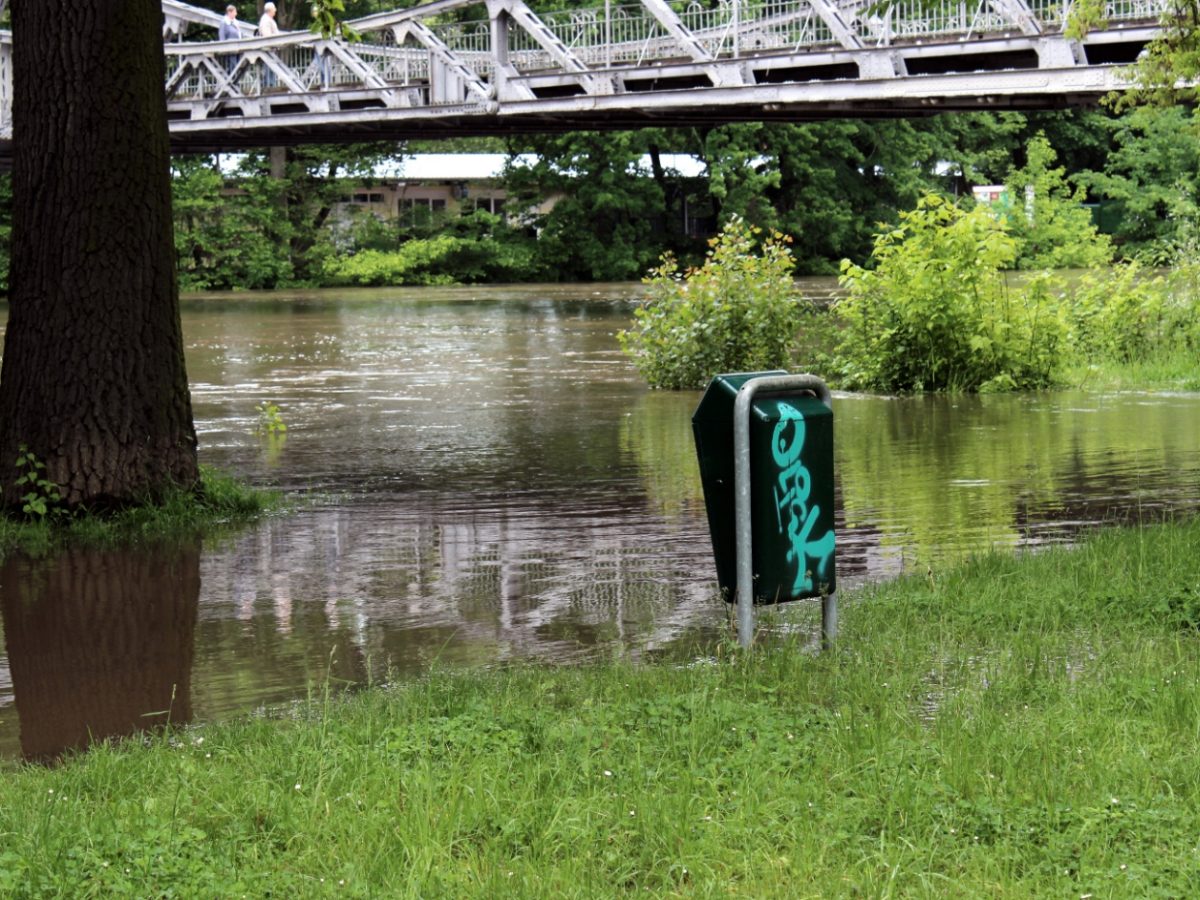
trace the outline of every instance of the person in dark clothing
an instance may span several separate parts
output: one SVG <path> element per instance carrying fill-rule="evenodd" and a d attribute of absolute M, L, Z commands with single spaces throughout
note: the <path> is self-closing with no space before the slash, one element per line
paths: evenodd
<path fill-rule="evenodd" d="M 227 41 L 240 39 L 241 34 L 237 24 L 237 7 L 231 4 L 226 9 L 226 13 L 218 29 L 218 40 Z M 223 61 L 226 71 L 232 73 L 236 66 L 238 58 L 234 53 L 223 56 Z"/>

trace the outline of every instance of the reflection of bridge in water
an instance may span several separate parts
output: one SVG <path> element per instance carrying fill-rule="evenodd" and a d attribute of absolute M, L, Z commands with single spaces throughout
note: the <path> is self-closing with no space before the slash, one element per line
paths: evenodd
<path fill-rule="evenodd" d="M 207 40 L 221 16 L 174 0 L 165 0 L 166 89 L 173 142 L 179 150 L 210 150 L 300 142 L 414 138 L 846 116 L 909 115 L 947 110 L 1056 107 L 1089 103 L 1122 84 L 1120 72 L 1155 35 L 1166 0 L 1107 0 L 1110 27 L 1073 41 L 1062 34 L 1070 0 L 941 0 L 928 7 L 917 0 L 901 0 L 878 14 L 869 0 L 721 0 L 711 3 L 646 0 L 537 16 L 522 0 L 444 0 L 355 20 L 360 42 L 325 39 L 306 31 L 255 39 L 243 22 L 246 39 L 232 43 Z M 0 34 L 0 141 L 11 141 L 11 33 Z M 479 14 L 478 22 L 447 24 L 444 14 L 459 9 Z"/>

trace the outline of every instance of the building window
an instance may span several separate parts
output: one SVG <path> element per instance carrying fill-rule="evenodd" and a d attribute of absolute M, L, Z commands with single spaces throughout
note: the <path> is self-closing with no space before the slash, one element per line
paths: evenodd
<path fill-rule="evenodd" d="M 447 204 L 445 198 L 404 198 L 399 201 L 398 212 L 399 221 L 402 226 L 413 227 L 427 227 L 445 216 Z"/>
<path fill-rule="evenodd" d="M 505 201 L 503 197 L 475 197 L 464 203 L 464 210 L 471 211 L 481 210 L 496 215 L 503 215 L 504 205 Z"/>

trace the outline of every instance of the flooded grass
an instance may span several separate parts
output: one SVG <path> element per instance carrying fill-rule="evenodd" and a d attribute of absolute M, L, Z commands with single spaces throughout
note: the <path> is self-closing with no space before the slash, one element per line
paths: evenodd
<path fill-rule="evenodd" d="M 99 516 L 80 515 L 63 520 L 53 516 L 25 521 L 0 516 L 0 561 L 16 551 L 37 557 L 65 545 L 103 546 L 149 539 L 159 540 L 191 536 L 197 533 L 213 534 L 247 525 L 284 506 L 282 494 L 255 488 L 210 467 L 201 466 L 202 491 L 198 494 L 180 490 L 170 492 L 161 503 L 129 508 L 113 515 Z"/>
<path fill-rule="evenodd" d="M 834 652 L 815 656 L 799 637 L 765 634 L 752 656 L 707 646 L 696 664 L 610 662 L 575 668 L 520 667 L 470 673 L 436 672 L 423 679 L 341 695 L 327 685 L 283 720 L 260 717 L 99 748 L 56 767 L 9 770 L 0 781 L 0 894 L 7 896 L 324 896 L 614 896 L 636 891 L 655 896 L 1195 896 L 1200 888 L 1200 694 L 1194 689 L 1200 675 L 1200 522 L 1100 532 L 1078 548 L 989 557 L 863 589 L 843 599 L 842 641 Z"/>
<path fill-rule="evenodd" d="M 1110 361 L 1080 363 L 1069 370 L 1064 377 L 1067 383 L 1089 390 L 1171 391 L 1200 392 L 1200 362 L 1195 351 L 1185 347 L 1161 349 L 1143 359 L 1122 363 Z"/>

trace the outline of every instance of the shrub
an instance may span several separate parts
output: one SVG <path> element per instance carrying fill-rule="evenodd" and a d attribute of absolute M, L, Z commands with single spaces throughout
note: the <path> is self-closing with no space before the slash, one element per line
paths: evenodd
<path fill-rule="evenodd" d="M 1030 190 L 1029 205 L 1023 215 L 1020 211 L 1010 217 L 1009 228 L 1018 243 L 1016 267 L 1020 269 L 1103 267 L 1113 259 L 1113 250 L 1110 238 L 1098 232 L 1092 220 L 1090 211 L 1082 205 L 1086 194 L 1082 188 L 1074 190 L 1067 184 L 1064 167 L 1054 167 L 1056 153 L 1044 135 L 1040 133 L 1027 144 L 1027 165 L 1009 175 L 1009 190 L 1014 198 L 1023 198 Z"/>
<path fill-rule="evenodd" d="M 774 233 L 755 251 L 755 240 L 761 231 L 734 217 L 711 243 L 703 266 L 681 272 L 675 258 L 667 254 L 643 282 L 649 287 L 643 303 L 634 311 L 634 326 L 617 334 L 620 343 L 652 388 L 702 389 L 714 375 L 724 372 L 754 371 L 788 366 L 801 320 L 801 311 L 792 274 L 793 262 L 786 237 Z"/>
<path fill-rule="evenodd" d="M 986 207 L 965 212 L 939 196 L 928 195 L 911 211 L 901 213 L 899 225 L 876 236 L 872 271 L 843 260 L 841 283 L 847 294 L 833 306 L 841 328 L 833 363 L 846 387 L 891 392 L 916 391 L 980 391 L 1026 389 L 1048 385 L 1065 328 L 1059 317 L 1054 282 L 1047 277 L 1034 278 L 1020 291 L 1010 288 L 1003 271 L 1015 258 L 1018 244 Z"/>
<path fill-rule="evenodd" d="M 1167 278 L 1150 275 L 1135 262 L 1087 272 L 1082 276 L 1074 292 L 1070 319 L 1072 344 L 1080 355 L 1126 363 L 1146 360 L 1159 351 L 1185 350 L 1200 347 L 1200 325 L 1196 311 L 1196 269 L 1185 265 L 1173 270 Z"/>
<path fill-rule="evenodd" d="M 479 239 L 440 235 L 431 238 L 409 240 L 394 251 L 367 250 L 350 257 L 334 260 L 327 267 L 326 274 L 334 284 L 349 284 L 365 286 L 421 285 L 440 285 L 486 281 L 517 281 L 533 268 L 532 252 L 525 246 L 486 238 Z"/>

